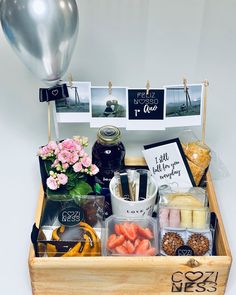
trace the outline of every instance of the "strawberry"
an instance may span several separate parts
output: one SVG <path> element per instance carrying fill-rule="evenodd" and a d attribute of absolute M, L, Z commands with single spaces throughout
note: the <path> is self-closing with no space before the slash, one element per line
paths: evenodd
<path fill-rule="evenodd" d="M 121 233 L 125 236 L 125 238 L 131 241 L 134 241 L 136 239 L 137 235 L 135 228 L 133 225 L 134 224 L 130 224 L 126 222 L 122 224 L 120 224 L 120 229 Z"/>
<path fill-rule="evenodd" d="M 120 224 L 115 224 L 114 226 L 114 230 L 117 235 L 121 235 L 122 234 L 120 230 Z"/>
<path fill-rule="evenodd" d="M 116 253 L 121 255 L 125 255 L 129 254 L 127 249 L 122 245 L 118 246 L 115 248 Z"/>
<path fill-rule="evenodd" d="M 117 247 L 118 246 L 122 245 L 125 240 L 125 237 L 122 235 L 116 236 L 118 235 L 112 234 L 108 239 L 107 243 L 107 247 L 110 251 L 111 250 Z"/>
<path fill-rule="evenodd" d="M 156 252 L 156 249 L 153 247 L 149 248 L 146 252 L 146 255 L 149 256 L 155 256 Z"/>
<path fill-rule="evenodd" d="M 136 248 L 139 244 L 141 241 L 138 237 L 134 242 L 134 247 Z"/>
<path fill-rule="evenodd" d="M 125 245 L 127 246 L 125 246 L 129 254 L 133 254 L 135 251 L 135 247 L 133 243 L 131 241 L 127 240 Z"/>
<path fill-rule="evenodd" d="M 147 250 L 151 247 L 151 244 L 149 240 L 145 239 L 141 241 L 137 247 L 136 246 L 135 253 L 138 254 L 145 255 Z"/>
<path fill-rule="evenodd" d="M 144 228 L 146 229 L 142 228 L 144 227 L 138 226 L 137 231 L 139 235 L 146 239 L 151 240 L 154 238 L 153 233 L 149 228 Z"/>

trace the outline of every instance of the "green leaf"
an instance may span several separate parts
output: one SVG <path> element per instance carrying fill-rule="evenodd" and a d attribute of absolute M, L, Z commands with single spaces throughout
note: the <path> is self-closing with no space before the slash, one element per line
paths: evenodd
<path fill-rule="evenodd" d="M 94 191 L 98 194 L 100 194 L 102 189 L 101 185 L 98 183 L 97 182 L 94 186 Z"/>
<path fill-rule="evenodd" d="M 47 160 L 44 161 L 45 165 L 45 169 L 47 174 L 49 175 L 49 172 L 53 169 L 51 168 L 52 162 L 48 160 Z"/>
<path fill-rule="evenodd" d="M 50 190 L 48 187 L 46 192 L 47 194 L 47 195 L 50 200 L 58 200 L 56 201 L 62 200 L 60 201 L 66 200 L 70 200 L 71 198 L 71 197 L 68 193 L 68 192 L 65 188 L 61 188 L 54 191 L 55 190 Z"/>
<path fill-rule="evenodd" d="M 92 190 L 91 186 L 88 183 L 83 180 L 79 180 L 73 189 L 70 190 L 69 193 L 71 197 L 78 196 L 86 195 L 94 191 Z"/>

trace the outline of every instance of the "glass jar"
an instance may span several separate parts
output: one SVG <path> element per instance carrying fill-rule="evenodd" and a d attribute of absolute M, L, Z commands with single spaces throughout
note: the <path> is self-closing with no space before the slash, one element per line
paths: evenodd
<path fill-rule="evenodd" d="M 110 181 L 114 175 L 114 172 L 118 170 L 124 169 L 125 148 L 123 144 L 120 140 L 121 134 L 120 130 L 116 127 L 108 125 L 101 127 L 98 131 L 97 136 L 97 140 L 94 145 L 92 149 L 92 162 L 99 168 L 99 172 L 96 176 L 100 184 L 104 187 L 108 188 Z"/>

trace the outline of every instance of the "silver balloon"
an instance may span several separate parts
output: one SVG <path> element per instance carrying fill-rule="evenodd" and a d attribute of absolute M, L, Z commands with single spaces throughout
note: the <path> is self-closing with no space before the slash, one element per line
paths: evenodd
<path fill-rule="evenodd" d="M 56 83 L 65 73 L 69 65 L 78 33 L 78 24 L 79 20 L 78 11 L 76 0 L 1 0 L 1 21 L 4 32 L 9 42 L 20 58 L 29 69 L 41 80 L 47 82 Z"/>

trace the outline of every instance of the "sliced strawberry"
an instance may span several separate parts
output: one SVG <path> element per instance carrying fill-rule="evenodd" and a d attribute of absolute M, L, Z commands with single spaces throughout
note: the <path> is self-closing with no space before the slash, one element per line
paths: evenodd
<path fill-rule="evenodd" d="M 151 244 L 149 240 L 145 239 L 143 240 L 142 240 L 136 248 L 135 251 L 136 254 L 140 254 L 145 255 L 146 251 L 151 247 Z"/>
<path fill-rule="evenodd" d="M 131 241 L 127 240 L 128 241 L 124 241 L 126 242 L 125 246 L 129 254 L 133 254 L 135 251 L 135 247 L 133 243 Z"/>
<path fill-rule="evenodd" d="M 110 244 L 114 241 L 116 240 L 116 234 L 111 234 L 108 239 L 107 242 L 107 248 L 110 249 L 111 249 Z"/>
<path fill-rule="evenodd" d="M 122 224 L 120 224 L 120 229 L 121 233 L 125 236 L 125 238 L 131 241 L 134 241 L 136 239 L 137 235 L 135 228 L 133 225 L 126 222 Z"/>
<path fill-rule="evenodd" d="M 114 230 L 117 235 L 121 235 L 122 234 L 120 230 L 120 224 L 115 224 L 114 229 Z"/>
<path fill-rule="evenodd" d="M 137 230 L 139 235 L 146 239 L 152 240 L 154 236 L 153 237 L 153 233 L 149 228 L 145 228 L 145 229 L 140 226 L 138 226 Z"/>
<path fill-rule="evenodd" d="M 127 248 L 127 241 L 129 240 L 125 240 L 122 245 L 126 248 Z"/>
<path fill-rule="evenodd" d="M 112 234 L 109 238 L 107 242 L 107 247 L 110 251 L 111 250 L 117 247 L 118 246 L 122 245 L 125 240 L 125 237 L 122 235 L 117 236 L 114 234 Z"/>
<path fill-rule="evenodd" d="M 121 255 L 125 255 L 129 254 L 127 249 L 122 245 L 118 246 L 115 248 L 116 253 Z"/>
<path fill-rule="evenodd" d="M 155 256 L 156 252 L 156 249 L 153 247 L 149 248 L 146 252 L 146 255 L 149 256 Z"/>
<path fill-rule="evenodd" d="M 138 237 L 134 242 L 134 247 L 136 248 L 139 244 L 141 241 Z"/>
<path fill-rule="evenodd" d="M 129 229 L 128 228 L 129 233 L 132 238 L 129 240 L 134 241 L 137 237 L 137 231 L 138 227 L 135 223 L 131 223 Z"/>

